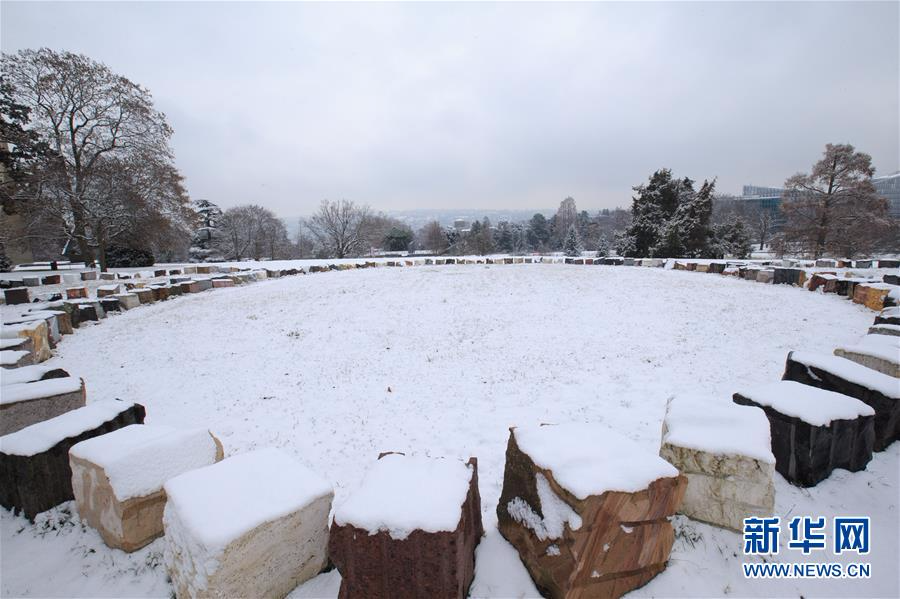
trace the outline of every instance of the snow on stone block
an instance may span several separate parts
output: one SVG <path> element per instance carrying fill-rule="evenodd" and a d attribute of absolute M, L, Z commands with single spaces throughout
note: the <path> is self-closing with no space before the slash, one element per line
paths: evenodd
<path fill-rule="evenodd" d="M 7 305 L 26 304 L 30 302 L 30 296 L 28 288 L 24 287 L 15 287 L 15 288 L 4 289 L 4 300 Z"/>
<path fill-rule="evenodd" d="M 68 376 L 64 371 L 60 371 L 65 376 L 14 383 L 10 384 L 5 380 L 0 393 L 0 435 L 6 435 L 55 417 L 85 405 L 85 388 L 83 379 Z"/>
<path fill-rule="evenodd" d="M 15 369 L 34 364 L 34 355 L 31 351 L 25 350 L 17 350 L 12 349 L 8 350 L 0 350 L 0 367 L 7 369 Z"/>
<path fill-rule="evenodd" d="M 874 424 L 875 437 L 873 447 L 875 451 L 881 451 L 894 441 L 900 439 L 900 380 L 841 357 L 792 350 L 788 355 L 783 379 L 797 382 L 846 395 L 862 401 L 875 411 Z"/>
<path fill-rule="evenodd" d="M 187 281 L 179 283 L 179 285 L 183 294 L 190 293 L 199 293 L 201 289 L 199 285 L 196 281 Z"/>
<path fill-rule="evenodd" d="M 738 406 L 731 402 L 704 398 L 681 396 L 669 400 L 663 424 L 660 456 L 675 466 L 688 480 L 688 487 L 679 512 L 691 518 L 733 530 L 743 530 L 743 518 L 771 516 L 774 509 L 774 485 L 775 459 L 772 453 L 769 421 L 761 409 Z"/>
<path fill-rule="evenodd" d="M 900 325 L 884 324 L 878 324 L 870 327 L 868 331 L 869 334 L 876 334 L 894 336 L 900 336 Z"/>
<path fill-rule="evenodd" d="M 477 461 L 473 458 L 467 463 L 458 460 L 417 457 L 389 453 L 382 455 L 368 472 L 359 489 L 335 511 L 329 546 L 329 556 L 343 576 L 339 597 L 460 597 L 465 597 L 474 576 L 475 549 L 483 533 L 477 472 Z"/>
<path fill-rule="evenodd" d="M 211 282 L 214 288 L 218 288 L 233 287 L 235 282 L 229 278 L 224 278 L 222 279 L 215 279 Z"/>
<path fill-rule="evenodd" d="M 3 483 L 0 487 L 0 505 L 12 510 L 20 510 L 31 520 L 36 515 L 61 503 L 74 499 L 68 453 L 70 448 L 77 443 L 135 423 L 143 423 L 145 411 L 142 405 L 116 400 L 105 400 L 90 404 L 0 438 L 0 479 Z"/>
<path fill-rule="evenodd" d="M 674 539 L 674 532 L 668 517 L 674 515 L 680 506 L 687 486 L 687 479 L 673 466 L 658 456 L 648 452 L 635 442 L 600 425 L 570 424 L 511 429 L 507 450 L 503 488 L 497 511 L 500 533 L 515 547 L 536 585 L 546 597 L 600 597 L 619 596 L 646 583 L 665 568 Z"/>
<path fill-rule="evenodd" d="M 883 310 L 876 317 L 874 323 L 875 325 L 883 324 L 900 325 L 900 307 L 890 307 Z"/>
<path fill-rule="evenodd" d="M 49 335 L 49 328 L 45 320 L 36 320 L 34 321 L 10 325 L 4 325 L 0 331 L 0 336 L 5 339 L 29 339 L 32 344 L 32 351 L 35 364 L 45 361 L 51 357 Z"/>
<path fill-rule="evenodd" d="M 772 451 L 776 459 L 776 469 L 789 483 L 804 487 L 813 486 L 828 477 L 835 468 L 842 468 L 852 472 L 863 470 L 871 459 L 874 441 L 874 409 L 853 397 L 791 381 L 782 380 L 735 393 L 732 400 L 737 404 L 761 407 L 770 421 L 772 440 Z"/>
<path fill-rule="evenodd" d="M 163 487 L 168 498 L 163 517 L 166 543 L 165 560 L 177 597 L 284 597 L 300 583 L 318 574 L 327 561 L 328 520 L 333 494 L 330 484 L 280 450 L 270 448 L 258 450 L 228 458 L 216 464 L 182 474 L 167 481 Z"/>
<path fill-rule="evenodd" d="M 893 377 L 900 377 L 900 337 L 894 337 L 882 335 L 866 335 L 858 343 L 836 348 L 833 354 L 853 361 Z"/>
<path fill-rule="evenodd" d="M 69 452 L 73 491 L 79 516 L 98 531 L 107 545 L 129 552 L 144 546 L 163 534 L 163 512 L 167 498 L 162 487 L 166 481 L 182 473 L 220 461 L 223 456 L 222 444 L 206 429 L 179 430 L 166 426 L 152 426 L 135 424 L 74 445 Z"/>

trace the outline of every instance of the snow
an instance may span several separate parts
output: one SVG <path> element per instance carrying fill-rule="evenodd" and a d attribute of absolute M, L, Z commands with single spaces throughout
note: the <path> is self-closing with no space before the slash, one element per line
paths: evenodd
<path fill-rule="evenodd" d="M 275 448 L 264 448 L 230 457 L 215 464 L 181 474 L 167 481 L 164 486 L 169 504 L 166 509 L 175 509 L 179 520 L 186 528 L 190 538 L 199 543 L 211 554 L 223 551 L 228 544 L 261 525 L 288 515 L 332 492 L 331 484 L 284 452 Z"/>
<path fill-rule="evenodd" d="M 805 351 L 794 351 L 792 355 L 793 361 L 833 373 L 843 379 L 869 389 L 876 391 L 884 396 L 900 400 L 900 380 L 842 357 Z"/>
<path fill-rule="evenodd" d="M 632 440 L 604 425 L 574 423 L 557 425 L 519 427 L 514 430 L 515 439 L 521 451 L 530 457 L 537 467 L 551 471 L 556 482 L 579 499 L 609 491 L 636 492 L 646 489 L 654 480 L 678 476 L 677 469 L 654 453 L 649 452 Z"/>
<path fill-rule="evenodd" d="M 18 337 L 9 338 L 5 338 L 0 339 L 0 350 L 7 350 L 8 348 L 15 347 L 26 341 L 26 339 Z"/>
<path fill-rule="evenodd" d="M 814 426 L 829 426 L 833 420 L 849 420 L 864 416 L 873 416 L 875 412 L 871 407 L 859 400 L 842 394 L 809 386 L 793 381 L 777 381 L 746 389 L 741 389 L 737 392 L 760 405 L 770 407 L 782 414 L 798 418 Z"/>
<path fill-rule="evenodd" d="M 13 403 L 77 392 L 81 390 L 82 380 L 77 377 L 61 377 L 52 379 L 4 385 L 0 389 L 0 405 Z"/>
<path fill-rule="evenodd" d="M 562 538 L 566 526 L 572 530 L 579 530 L 582 524 L 582 519 L 571 507 L 552 490 L 549 482 L 543 474 L 537 473 L 536 478 L 536 485 L 540 507 L 541 515 L 535 512 L 529 504 L 521 498 L 517 497 L 511 500 L 507 505 L 507 509 L 511 517 L 534 532 L 540 540 L 557 539 Z"/>
<path fill-rule="evenodd" d="M 337 506 L 360 484 L 377 453 L 389 450 L 466 459 L 477 455 L 485 535 L 476 552 L 476 578 L 469 592 L 476 597 L 539 597 L 514 549 L 496 531 L 496 507 L 500 496 L 509 427 L 531 423 L 589 421 L 603 424 L 633 439 L 646 452 L 658 453 L 666 400 L 673 395 L 703 395 L 728 400 L 737 389 L 781 378 L 787 353 L 796 348 L 827 354 L 840 345 L 855 342 L 871 325 L 875 313 L 840 296 L 708 274 L 652 268 L 536 264 L 382 268 L 286 277 L 210 293 L 182 296 L 119 314 L 65 337 L 49 364 L 84 376 L 91 398 L 125 397 L 147 406 L 149 423 L 183 427 L 204 427 L 216 431 L 228 455 L 275 445 L 334 481 Z M 93 529 L 84 530 L 74 516 L 59 534 L 0 509 L 0 596 L 169 596 L 173 592 L 158 561 L 164 542 L 160 540 L 132 555 L 107 548 Z M 746 580 L 741 571 L 741 535 L 679 518 L 675 546 L 667 570 L 630 596 L 900 596 L 896 570 L 899 535 L 873 535 L 871 580 Z M 873 530 L 897 530 L 900 507 L 900 443 L 895 443 L 860 472 L 838 471 L 814 488 L 798 489 L 776 474 L 776 515 L 870 515 Z M 299 587 L 292 596 L 336 597 L 341 577 L 333 570 Z M 788 549 L 784 530 L 778 562 L 804 561 L 802 553 Z M 242 265 L 308 269 L 306 261 Z M 828 560 L 849 564 L 854 557 L 841 555 Z M 63 520 L 66 506 L 47 513 Z"/>
<path fill-rule="evenodd" d="M 76 436 L 94 428 L 111 419 L 134 404 L 130 401 L 108 400 L 100 400 L 50 419 L 27 427 L 13 433 L 0 437 L 0 451 L 8 455 L 31 456 L 46 451 L 64 439 Z"/>
<path fill-rule="evenodd" d="M 472 467 L 459 460 L 388 454 L 375 462 L 367 473 L 360 487 L 351 493 L 350 498 L 335 509 L 334 522 L 341 526 L 349 524 L 373 534 L 386 530 L 393 539 L 403 540 L 416 530 L 430 532 L 453 531 L 458 527 L 472 474 Z"/>
<path fill-rule="evenodd" d="M 763 462 L 774 464 L 775 458 L 771 451 L 770 423 L 763 410 L 755 407 L 736 405 L 727 398 L 719 398 L 692 396 L 677 396 L 669 401 L 665 418 L 667 430 L 662 442 L 677 446 L 722 455 L 746 456 Z"/>
<path fill-rule="evenodd" d="M 14 365 L 21 359 L 29 354 L 30 352 L 22 350 L 2 350 L 0 353 L 0 364 L 5 365 Z"/>
<path fill-rule="evenodd" d="M 16 324 L 3 324 L 2 328 L 0 328 L 0 336 L 8 339 L 21 337 L 20 333 L 32 331 L 44 323 L 44 319 L 39 318 Z"/>
<path fill-rule="evenodd" d="M 7 385 L 37 381 L 47 374 L 57 368 L 47 366 L 43 364 L 36 365 L 28 365 L 13 369 L 8 369 L 0 370 L 0 377 L 2 377 L 0 384 Z"/>
<path fill-rule="evenodd" d="M 863 336 L 857 343 L 839 346 L 839 349 L 846 351 L 870 356 L 882 359 L 894 363 L 900 363 L 900 337 L 886 335 L 872 334 Z"/>
<path fill-rule="evenodd" d="M 175 476 L 214 463 L 216 455 L 216 446 L 208 430 L 201 428 L 179 430 L 169 426 L 135 424 L 76 444 L 70 450 L 70 455 L 83 459 L 102 467 L 118 501 L 150 495 L 162 489 L 164 483 Z"/>
<path fill-rule="evenodd" d="M 879 324 L 873 325 L 870 329 L 870 334 L 886 334 L 890 335 L 891 330 L 896 333 L 900 333 L 900 325 L 888 324 Z M 873 333 L 873 330 L 878 331 L 884 331 L 884 333 Z"/>

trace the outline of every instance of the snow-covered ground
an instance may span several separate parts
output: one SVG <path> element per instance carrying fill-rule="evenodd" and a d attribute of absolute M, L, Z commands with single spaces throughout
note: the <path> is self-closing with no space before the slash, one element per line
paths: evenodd
<path fill-rule="evenodd" d="M 856 342 L 872 322 L 874 313 L 841 297 L 725 277 L 662 269 L 549 265 L 472 265 L 363 270 L 291 277 L 178 298 L 111 317 L 97 325 L 83 327 L 62 342 L 52 363 L 86 379 L 89 401 L 117 397 L 145 404 L 149 423 L 210 428 L 223 441 L 227 455 L 267 446 L 281 447 L 335 484 L 337 505 L 344 501 L 380 452 L 390 450 L 430 456 L 478 457 L 485 536 L 478 549 L 473 596 L 533 596 L 537 594 L 513 549 L 497 534 L 495 509 L 501 488 L 508 426 L 553 422 L 601 422 L 657 453 L 666 399 L 676 393 L 705 394 L 727 403 L 739 388 L 780 379 L 788 350 L 805 349 L 829 354 L 836 345 Z M 859 473 L 840 471 L 811 490 L 792 487 L 776 474 L 776 509 L 779 516 L 872 516 L 872 579 L 844 581 L 754 581 L 743 579 L 741 535 L 677 517 L 677 538 L 668 569 L 633 596 L 900 596 L 898 573 L 900 443 L 895 443 Z M 162 564 L 162 539 L 131 555 L 106 548 L 94 531 L 82 525 L 69 504 L 46 513 L 34 526 L 0 509 L 1 595 L 6 596 L 165 596 L 171 593 Z M 331 571 L 297 588 L 293 597 L 334 597 L 341 579 Z M 800 552 L 783 548 L 777 561 L 803 561 Z M 812 561 L 842 561 L 842 557 L 813 555 Z"/>

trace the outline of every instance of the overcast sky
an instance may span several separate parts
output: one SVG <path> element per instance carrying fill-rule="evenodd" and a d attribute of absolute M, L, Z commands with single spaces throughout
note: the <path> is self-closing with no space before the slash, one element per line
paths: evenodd
<path fill-rule="evenodd" d="M 900 162 L 900 3 L 828 3 L 374 4 L 226 3 L 21 3 L 2 1 L 2 51 L 45 46 L 84 53 L 150 89 L 175 130 L 173 148 L 191 194 L 227 206 L 259 202 L 284 216 L 309 214 L 323 198 L 347 198 L 384 210 L 419 208 L 551 208 L 569 194 L 585 209 L 630 205 L 631 188 L 662 166 L 696 179 L 718 177 L 720 191 L 739 193 L 742 183 L 778 185 L 797 170 L 808 170 L 828 142 L 849 142 L 873 156 L 879 175 L 896 171 Z"/>

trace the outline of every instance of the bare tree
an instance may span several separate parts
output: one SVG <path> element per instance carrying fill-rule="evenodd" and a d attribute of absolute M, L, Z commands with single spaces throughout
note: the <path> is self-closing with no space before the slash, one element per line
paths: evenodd
<path fill-rule="evenodd" d="M 433 254 L 442 254 L 448 247 L 448 238 L 440 224 L 436 221 L 431 221 L 422 227 L 418 234 L 422 246 Z"/>
<path fill-rule="evenodd" d="M 351 201 L 343 200 L 332 202 L 328 200 L 323 200 L 317 213 L 312 216 L 307 223 L 308 230 L 329 255 L 338 258 L 342 258 L 360 255 L 366 248 L 365 228 L 371 212 L 367 206 L 358 206 Z"/>
<path fill-rule="evenodd" d="M 817 162 L 809 174 L 798 173 L 786 181 L 782 207 L 785 217 L 785 237 L 787 242 L 797 244 L 801 250 L 817 259 L 827 252 L 840 253 L 847 258 L 860 251 L 858 244 L 847 244 L 848 237 L 875 236 L 875 232 L 889 227 L 887 200 L 878 196 L 871 179 L 874 173 L 870 155 L 855 150 L 850 144 L 827 144 L 822 159 Z"/>
<path fill-rule="evenodd" d="M 219 236 L 217 240 L 217 247 L 226 259 L 238 261 L 248 257 L 257 260 L 265 258 L 276 259 L 288 253 L 289 244 L 285 225 L 269 210 L 257 205 L 243 205 L 227 209 L 219 220 Z"/>
<path fill-rule="evenodd" d="M 22 50 L 15 54 L 3 54 L 2 69 L 16 102 L 30 109 L 30 129 L 48 144 L 59 161 L 52 180 L 57 184 L 51 193 L 54 202 L 63 202 L 67 229 L 79 246 L 82 255 L 86 260 L 92 256 L 90 226 L 92 191 L 109 183 L 95 180 L 103 179 L 112 160 L 123 162 L 138 156 L 152 156 L 156 162 L 172 164 L 172 155 L 168 144 L 172 131 L 163 114 L 155 109 L 149 91 L 112 71 L 105 65 L 80 54 L 44 50 Z"/>

